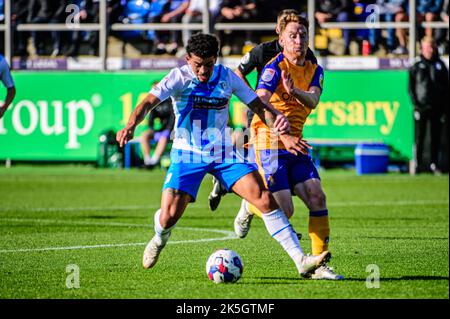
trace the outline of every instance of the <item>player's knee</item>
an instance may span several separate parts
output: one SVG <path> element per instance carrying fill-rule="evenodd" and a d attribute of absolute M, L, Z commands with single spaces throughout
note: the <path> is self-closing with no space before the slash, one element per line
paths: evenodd
<path fill-rule="evenodd" d="M 274 209 L 278 208 L 278 206 L 270 191 L 266 190 L 263 190 L 260 194 L 259 198 L 256 201 L 256 205 L 258 209 L 264 212 L 267 211 L 275 210 Z"/>
<path fill-rule="evenodd" d="M 326 206 L 326 197 L 325 193 L 321 190 L 317 191 L 315 191 L 311 193 L 309 197 L 311 207 L 321 207 Z"/>

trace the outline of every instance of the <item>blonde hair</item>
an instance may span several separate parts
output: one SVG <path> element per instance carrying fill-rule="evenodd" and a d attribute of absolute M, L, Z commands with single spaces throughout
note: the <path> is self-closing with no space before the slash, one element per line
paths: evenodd
<path fill-rule="evenodd" d="M 309 23 L 307 19 L 299 15 L 299 14 L 296 10 L 292 9 L 288 9 L 281 11 L 277 19 L 277 23 L 276 32 L 280 34 L 285 30 L 288 23 L 293 22 L 299 23 L 301 25 L 305 26 L 308 31 L 309 29 Z"/>

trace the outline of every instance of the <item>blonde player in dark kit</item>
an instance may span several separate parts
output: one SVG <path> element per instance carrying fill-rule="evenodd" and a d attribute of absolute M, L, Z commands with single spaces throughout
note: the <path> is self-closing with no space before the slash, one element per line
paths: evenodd
<path fill-rule="evenodd" d="M 307 51 L 309 39 L 308 32 L 309 22 L 299 15 L 292 12 L 282 17 L 278 24 L 283 52 L 274 57 L 264 68 L 257 87 L 257 93 L 264 102 L 272 104 L 279 111 L 286 115 L 289 120 L 291 127 L 290 135 L 277 137 L 264 127 L 259 119 L 254 117 L 251 126 L 253 147 L 260 174 L 264 177 L 267 186 L 285 213 L 290 218 L 294 211 L 292 194 L 297 195 L 305 204 L 309 210 L 309 235 L 311 239 L 313 255 L 319 255 L 328 249 L 328 244 L 330 231 L 326 198 L 321 185 L 320 177 L 309 155 L 300 154 L 296 155 L 291 154 L 284 146 L 286 139 L 303 137 L 303 127 L 309 114 L 318 105 L 323 88 L 323 69 L 318 65 L 305 58 Z M 260 215 L 258 209 L 244 200 L 235 221 L 235 233 L 242 238 L 247 235 L 254 214 Z M 323 265 L 306 276 L 316 279 L 341 280 L 343 276 L 336 274 L 328 265 Z M 278 143 L 269 144 L 265 141 L 278 139 Z"/>

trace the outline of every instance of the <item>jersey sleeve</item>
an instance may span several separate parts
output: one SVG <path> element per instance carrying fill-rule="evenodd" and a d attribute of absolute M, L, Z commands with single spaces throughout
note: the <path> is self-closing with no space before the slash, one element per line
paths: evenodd
<path fill-rule="evenodd" d="M 264 89 L 269 91 L 272 93 L 274 93 L 280 81 L 281 77 L 281 70 L 278 65 L 275 60 L 275 62 L 270 63 L 265 66 L 261 74 L 261 76 L 258 82 L 257 89 Z"/>
<path fill-rule="evenodd" d="M 161 102 L 165 100 L 171 96 L 175 95 L 177 91 L 179 91 L 182 85 L 182 77 L 181 73 L 179 69 L 173 69 L 169 74 L 165 76 L 162 80 L 149 91 L 149 93 L 157 97 Z"/>
<path fill-rule="evenodd" d="M 257 96 L 255 92 L 240 78 L 232 71 L 228 69 L 229 75 L 229 81 L 233 94 L 235 94 L 243 103 L 248 105 L 251 102 L 257 98 Z"/>
<path fill-rule="evenodd" d="M 309 86 L 309 88 L 314 87 L 312 86 L 319 87 L 323 92 L 324 74 L 323 69 L 322 67 L 318 65 L 313 77 L 313 78 Z"/>
<path fill-rule="evenodd" d="M 7 89 L 14 87 L 14 82 L 10 73 L 9 67 L 5 59 L 1 59 L 0 62 L 0 70 L 1 80 Z"/>
<path fill-rule="evenodd" d="M 243 56 L 238 67 L 238 68 L 241 72 L 243 75 L 247 75 L 253 71 L 258 65 L 259 57 L 262 53 L 260 48 L 261 47 L 257 46 Z"/>

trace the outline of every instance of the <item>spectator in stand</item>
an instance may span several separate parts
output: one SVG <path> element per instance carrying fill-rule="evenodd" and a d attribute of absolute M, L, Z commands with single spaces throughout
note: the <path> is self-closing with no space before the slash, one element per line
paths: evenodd
<path fill-rule="evenodd" d="M 367 7 L 370 3 L 370 1 L 358 0 L 353 0 L 353 14 L 352 21 L 359 22 L 367 22 L 370 17 L 370 10 L 367 10 Z M 372 53 L 373 46 L 371 46 L 369 41 L 370 35 L 370 30 L 366 28 L 362 28 L 364 29 L 359 29 L 353 30 L 353 37 L 362 42 L 362 49 L 361 51 L 362 55 L 368 55 Z"/>
<path fill-rule="evenodd" d="M 151 3 L 148 1 L 135 1 L 133 0 L 125 2 L 122 14 L 119 19 L 120 22 L 124 24 L 142 24 L 147 22 L 151 9 Z M 135 44 L 136 42 L 143 43 L 143 39 L 145 38 L 149 39 L 153 42 L 153 38 L 150 37 L 154 35 L 154 31 L 150 32 L 149 31 L 135 30 L 119 31 L 118 33 L 119 37 L 123 40 L 122 47 L 122 52 L 125 53 L 125 48 L 127 44 Z M 145 53 L 148 53 L 149 49 L 145 49 Z M 146 34 L 149 34 L 149 36 L 145 37 Z"/>
<path fill-rule="evenodd" d="M 202 16 L 204 4 L 204 0 L 190 0 L 189 5 L 183 17 L 182 16 L 182 21 L 184 24 L 197 23 L 201 23 L 203 19 Z M 220 8 L 221 6 L 222 0 L 210 0 L 209 3 L 210 21 L 210 25 L 214 24 L 220 12 Z M 187 30 L 183 29 L 182 32 L 183 47 L 187 46 L 188 39 L 190 38 L 193 32 L 191 30 Z"/>
<path fill-rule="evenodd" d="M 89 46 L 89 54 L 94 55 L 98 55 L 99 42 L 98 44 L 99 35 L 98 31 L 87 32 L 83 31 L 72 31 L 71 36 L 70 45 L 64 53 L 64 55 L 71 56 L 75 56 L 79 55 L 81 42 L 87 35 Z M 79 21 L 81 23 L 99 23 L 99 0 L 69 0 L 69 4 L 75 4 L 78 8 L 78 12 L 74 19 L 75 21 Z M 118 21 L 119 12 L 120 12 L 126 0 L 107 0 L 107 6 L 108 26 Z"/>
<path fill-rule="evenodd" d="M 307 1 L 278 0 L 257 0 L 258 13 L 258 17 L 257 22 L 272 22 L 277 20 L 278 13 L 285 9 L 293 9 L 303 13 L 307 13 Z M 268 30 L 267 33 L 268 37 L 273 35 L 273 30 Z"/>
<path fill-rule="evenodd" d="M 231 23 L 254 22 L 257 14 L 256 0 L 223 0 L 220 10 L 220 15 L 217 17 L 216 22 L 221 23 Z M 245 41 L 252 41 L 253 36 L 251 31 L 239 32 L 231 32 L 231 30 L 225 30 L 219 33 L 219 37 L 222 41 L 222 53 L 229 53 L 228 50 L 232 54 L 242 54 L 242 47 Z M 240 35 L 241 39 L 238 39 Z"/>
<path fill-rule="evenodd" d="M 346 22 L 350 21 L 351 14 L 352 10 L 352 2 L 348 0 L 316 0 L 316 8 L 315 17 L 319 25 L 323 23 L 332 21 L 339 22 Z M 345 43 L 345 54 L 349 54 L 350 34 L 350 29 L 343 29 L 343 35 Z"/>
<path fill-rule="evenodd" d="M 442 55 L 448 54 L 449 46 L 449 30 L 447 29 L 437 29 L 436 32 L 436 42 L 437 40 L 439 54 Z M 442 21 L 446 22 L 448 25 L 449 21 L 449 0 L 445 0 L 442 9 L 440 16 Z"/>
<path fill-rule="evenodd" d="M 380 10 L 381 20 L 387 22 L 403 22 L 408 21 L 408 0 L 377 0 L 376 3 Z M 407 45 L 407 30 L 399 28 L 395 29 L 391 28 L 387 30 L 387 42 L 386 40 L 387 51 L 396 54 L 408 54 Z M 370 40 L 372 48 L 376 48 L 378 46 L 381 33 L 381 30 L 377 29 L 370 30 Z M 398 41 L 398 47 L 397 45 L 396 36 Z"/>
<path fill-rule="evenodd" d="M 68 48 L 64 51 L 64 55 L 69 56 L 78 56 L 79 52 L 81 40 L 81 31 L 72 31 L 70 37 L 70 44 Z M 86 22 L 87 17 L 86 6 L 86 0 L 70 0 L 68 4 L 74 5 L 78 7 L 78 11 L 71 22 L 77 22 L 81 23 Z"/>
<path fill-rule="evenodd" d="M 440 15 L 443 4 L 443 0 L 418 0 L 416 9 L 418 18 L 418 23 L 424 22 L 429 22 L 436 21 L 437 17 Z M 433 35 L 433 28 L 425 28 L 425 36 L 432 37 Z"/>
<path fill-rule="evenodd" d="M 150 0 L 150 11 L 148 15 L 148 23 L 160 23 L 163 16 L 167 10 L 167 8 L 170 4 L 169 0 Z M 161 31 L 149 30 L 147 33 L 147 39 L 150 40 L 153 46 L 153 53 L 159 55 L 167 53 L 166 50 L 166 41 L 164 38 L 165 31 Z"/>
<path fill-rule="evenodd" d="M 181 23 L 183 16 L 187 10 L 190 4 L 190 0 L 170 0 L 169 11 L 163 14 L 161 18 L 161 23 Z M 169 43 L 166 47 L 166 51 L 170 54 L 174 55 L 177 51 L 179 46 L 182 46 L 181 36 L 181 32 L 176 30 L 170 31 L 170 36 Z"/>
<path fill-rule="evenodd" d="M 100 19 L 100 0 L 86 0 L 86 5 L 85 9 L 86 13 L 86 18 L 87 22 L 94 23 L 99 23 Z M 88 39 L 89 47 L 89 55 L 98 55 L 99 49 L 99 32 L 95 31 L 91 31 L 89 34 L 89 41 Z M 108 5 L 109 5 L 111 1 L 108 1 Z"/>
<path fill-rule="evenodd" d="M 28 15 L 27 22 L 36 24 L 49 22 L 52 14 L 51 11 L 51 4 L 50 0 L 30 0 L 28 3 Z M 45 55 L 45 36 L 44 32 L 40 32 L 32 31 L 31 34 L 33 45 L 36 50 L 36 55 Z"/>
<path fill-rule="evenodd" d="M 27 48 L 27 40 L 29 36 L 29 32 L 25 31 L 17 31 L 17 25 L 23 23 L 27 23 L 28 11 L 28 0 L 15 0 L 10 4 L 12 5 L 11 12 L 11 19 L 13 39 L 13 55 L 18 56 L 25 57 L 28 55 Z"/>
<path fill-rule="evenodd" d="M 70 1 L 67 0 L 51 0 L 50 3 L 51 10 L 51 14 L 49 23 L 64 23 L 66 18 L 66 14 L 65 10 Z M 52 47 L 52 51 L 51 56 L 55 56 L 59 55 L 61 48 L 61 31 L 51 31 Z"/>

